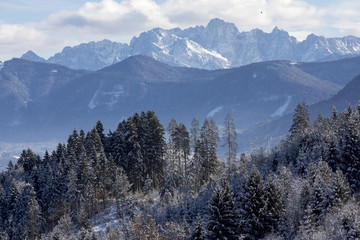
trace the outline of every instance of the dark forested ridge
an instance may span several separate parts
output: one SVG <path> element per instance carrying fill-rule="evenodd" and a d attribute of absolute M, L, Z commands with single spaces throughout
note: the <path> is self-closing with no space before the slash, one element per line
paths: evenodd
<path fill-rule="evenodd" d="M 14 59 L 6 62 L 0 72 L 0 109 L 3 114 L 0 115 L 0 141 L 9 142 L 33 142 L 54 140 L 62 142 L 73 128 L 89 130 L 99 118 L 105 125 L 115 127 L 120 119 L 125 119 L 135 113 L 151 109 L 155 111 L 161 121 L 165 122 L 174 117 L 188 126 L 194 117 L 202 121 L 209 116 L 221 123 L 228 111 L 233 116 L 238 129 L 243 130 L 253 127 L 260 123 L 291 113 L 298 103 L 304 101 L 311 104 L 327 99 L 339 91 L 341 86 L 302 71 L 297 65 L 286 61 L 273 61 L 256 63 L 238 68 L 209 71 L 199 69 L 170 66 L 145 56 L 134 56 L 95 72 L 70 69 L 59 65 L 27 61 L 22 59 Z M 360 74 L 360 70 L 354 67 L 347 72 L 347 76 Z M 312 69 L 309 64 L 307 71 Z M 249 142 L 248 138 L 243 142 Z"/>
<path fill-rule="evenodd" d="M 194 118 L 189 131 L 184 124 L 172 119 L 165 130 L 153 111 L 139 113 L 119 123 L 116 129 L 106 134 L 100 120 L 90 132 L 74 130 L 66 143 L 60 143 L 52 153 L 46 152 L 42 158 L 29 149 L 23 151 L 17 163 L 10 162 L 7 169 L 0 174 L 0 229 L 1 239 L 296 239 L 356 239 L 360 237 L 360 209 L 358 199 L 360 184 L 360 107 L 349 107 L 344 113 L 337 113 L 335 109 L 330 117 L 319 116 L 315 121 L 311 122 L 307 105 L 299 104 L 296 108 L 289 134 L 278 146 L 271 150 L 258 149 L 249 154 L 237 156 L 236 134 L 233 118 L 229 114 L 224 121 L 224 134 L 220 138 L 215 120 L 207 119 L 201 124 Z M 106 230 L 96 231 L 94 218 L 99 218 L 98 214 L 113 209 L 116 213 L 116 218 Z M 216 153 L 218 145 L 227 150 L 226 160 L 219 159 Z"/>

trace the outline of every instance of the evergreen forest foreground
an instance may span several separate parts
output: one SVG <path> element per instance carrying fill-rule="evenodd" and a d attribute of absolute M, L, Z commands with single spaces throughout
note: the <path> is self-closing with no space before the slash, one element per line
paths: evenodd
<path fill-rule="evenodd" d="M 230 114 L 226 115 L 221 132 L 213 119 L 206 119 L 201 123 L 194 118 L 189 128 L 173 119 L 164 128 L 154 111 L 136 113 L 127 119 L 120 122 L 115 130 L 106 133 L 101 120 L 88 132 L 73 130 L 66 143 L 59 143 L 55 151 L 47 152 L 41 157 L 30 149 L 24 150 L 16 163 L 9 161 L 8 168 L 0 173 L 0 239 L 16 240 L 21 239 L 75 239 L 89 240 L 102 239 L 135 239 L 215 239 L 360 239 L 360 208 L 359 201 L 360 179 L 360 106 L 350 106 L 343 112 L 339 112 L 334 108 L 330 116 L 319 116 L 312 123 L 307 104 L 297 104 L 288 135 L 273 149 L 255 148 L 249 153 L 238 154 L 237 137 L 235 122 Z M 227 155 L 221 159 L 217 154 L 217 148 L 223 148 Z M 112 214 L 112 219 L 107 218 L 107 213 Z"/>

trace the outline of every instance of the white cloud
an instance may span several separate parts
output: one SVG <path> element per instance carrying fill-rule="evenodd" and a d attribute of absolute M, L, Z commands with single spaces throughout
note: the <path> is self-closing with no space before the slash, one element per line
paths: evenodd
<path fill-rule="evenodd" d="M 44 30 L 51 31 L 54 29 L 58 29 L 68 35 L 73 35 L 74 31 L 81 34 L 93 36 L 100 35 L 104 36 L 119 37 L 130 36 L 157 26 L 162 27 L 171 27 L 168 23 L 167 19 L 162 13 L 160 6 L 151 0 L 127 0 L 120 2 L 109 0 L 104 0 L 100 2 L 87 2 L 79 11 L 73 12 L 62 12 L 52 15 L 40 25 Z"/>
<path fill-rule="evenodd" d="M 345 0 L 340 2 L 336 5 L 332 5 L 327 8 L 323 10 L 327 20 L 325 26 L 328 31 L 333 34 L 342 35 L 353 35 L 360 36 L 360 1 L 355 1 Z"/>
<path fill-rule="evenodd" d="M 42 55 L 61 50 L 59 46 L 72 45 L 79 42 L 95 40 L 100 40 L 107 38 L 116 41 L 128 42 L 132 36 L 137 35 L 141 32 L 156 27 L 166 28 L 179 27 L 184 28 L 197 25 L 205 25 L 213 18 L 220 18 L 236 24 L 240 31 L 245 31 L 255 28 L 259 28 L 265 31 L 270 31 L 277 26 L 289 32 L 302 40 L 311 32 L 328 37 L 332 34 L 349 34 L 360 35 L 360 2 L 356 0 L 347 0 L 324 8 L 316 7 L 302 0 L 260 0 L 256 1 L 250 0 L 169 0 L 159 3 L 152 0 L 104 0 L 100 1 L 89 1 L 76 11 L 60 11 L 39 22 L 20 25 L 0 24 L 0 48 L 2 57 L 10 53 L 15 54 L 22 53 L 29 49 L 36 50 Z"/>
<path fill-rule="evenodd" d="M 226 21 L 233 22 L 239 27 L 240 31 L 255 28 L 260 28 L 266 31 L 271 31 L 276 25 L 286 30 L 295 32 L 303 30 L 303 28 L 309 29 L 320 25 L 319 12 L 316 8 L 302 1 L 296 0 L 261 0 L 257 1 L 249 0 L 219 0 L 215 1 L 203 0 L 169 0 L 159 4 L 152 0 L 125 0 L 120 2 L 113 0 L 104 0 L 100 2 L 88 2 L 82 8 L 77 11 L 71 12 L 67 11 L 57 13 L 51 16 L 40 24 L 40 28 L 49 32 L 53 31 L 60 32 L 73 39 L 75 31 L 79 35 L 87 38 L 91 36 L 97 39 L 101 36 L 116 40 L 125 38 L 129 39 L 132 36 L 155 27 L 169 28 L 178 26 L 183 28 L 196 25 L 205 25 L 213 18 L 220 18 Z"/>
<path fill-rule="evenodd" d="M 47 38 L 46 34 L 41 32 L 37 30 L 23 25 L 7 24 L 0 22 L 0 50 L 2 57 L 11 58 L 16 56 L 19 54 L 24 53 L 24 49 L 28 48 L 28 49 L 36 47 L 41 47 Z"/>

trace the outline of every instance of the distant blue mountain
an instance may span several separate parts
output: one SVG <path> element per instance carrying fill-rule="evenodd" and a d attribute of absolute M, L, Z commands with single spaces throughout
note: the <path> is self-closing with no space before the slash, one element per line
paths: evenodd
<path fill-rule="evenodd" d="M 106 128 L 114 129 L 120 121 L 130 116 L 135 112 L 154 110 L 165 126 L 172 117 L 188 125 L 195 116 L 200 121 L 208 117 L 214 118 L 218 124 L 222 125 L 226 114 L 231 113 L 235 120 L 239 133 L 254 129 L 263 124 L 291 113 L 297 104 L 304 101 L 311 104 L 327 99 L 336 94 L 343 86 L 332 82 L 334 79 L 323 80 L 309 73 L 314 71 L 310 65 L 306 65 L 306 72 L 296 65 L 288 61 L 272 61 L 255 63 L 237 68 L 218 70 L 204 70 L 193 68 L 171 66 L 146 56 L 132 56 L 123 61 L 97 71 L 75 70 L 60 65 L 16 59 L 6 62 L 0 72 L 0 132 L 0 141 L 11 141 L 15 142 L 57 140 L 63 141 L 74 128 L 90 129 L 98 119 L 102 121 Z M 241 139 L 244 150 L 253 138 L 263 139 L 266 131 Z M 352 69 L 347 70 L 355 75 L 360 73 L 360 69 L 354 64 Z M 343 66 L 341 60 L 337 65 L 324 65 L 324 71 L 327 66 L 332 67 L 331 71 L 336 71 L 335 66 Z M 342 82 L 350 81 L 346 76 Z"/>

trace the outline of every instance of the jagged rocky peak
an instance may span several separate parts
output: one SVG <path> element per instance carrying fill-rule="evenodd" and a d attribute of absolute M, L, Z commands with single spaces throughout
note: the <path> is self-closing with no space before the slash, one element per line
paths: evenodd
<path fill-rule="evenodd" d="M 217 18 L 210 20 L 206 27 L 206 30 L 225 31 L 229 31 L 238 33 L 239 32 L 237 28 L 234 23 L 225 22 L 224 20 Z"/>
<path fill-rule="evenodd" d="M 214 18 L 205 26 L 197 26 L 184 29 L 176 28 L 168 30 L 157 28 L 142 33 L 132 38 L 130 45 L 107 40 L 85 43 L 72 47 L 65 47 L 62 52 L 56 54 L 47 61 L 64 65 L 71 68 L 80 69 L 97 70 L 115 63 L 134 55 L 144 55 L 152 57 L 162 62 L 175 66 L 184 66 L 209 69 L 236 67 L 264 60 L 287 60 L 297 62 L 326 61 L 326 59 L 336 60 L 349 56 L 360 55 L 360 37 L 327 38 L 310 34 L 305 41 L 300 42 L 283 29 L 276 27 L 270 33 L 257 29 L 246 32 L 240 32 L 234 23 L 227 22 L 218 18 Z M 39 61 L 43 61 L 29 53 L 25 59 Z"/>
<path fill-rule="evenodd" d="M 290 37 L 289 33 L 286 31 L 282 29 L 277 26 L 275 26 L 271 33 L 271 34 L 276 35 Z"/>
<path fill-rule="evenodd" d="M 21 60 L 22 59 L 33 61 L 40 62 L 45 62 L 46 60 L 44 58 L 40 57 L 35 53 L 32 51 L 30 50 L 28 51 L 24 54 L 21 56 Z"/>

